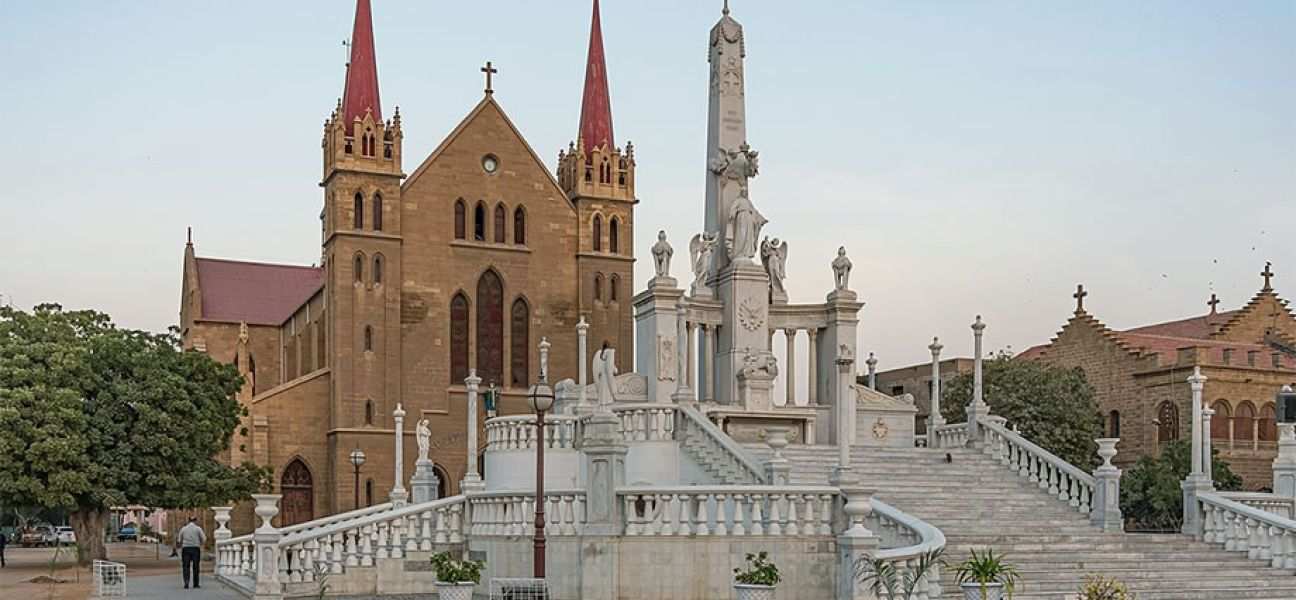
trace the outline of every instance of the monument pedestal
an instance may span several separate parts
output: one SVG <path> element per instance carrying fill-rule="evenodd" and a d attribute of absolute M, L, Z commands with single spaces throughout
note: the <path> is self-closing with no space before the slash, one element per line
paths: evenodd
<path fill-rule="evenodd" d="M 716 279 L 722 306 L 722 322 L 717 351 L 715 398 L 719 404 L 745 403 L 739 387 L 739 375 L 748 365 L 749 357 L 769 356 L 769 279 L 763 269 L 749 259 L 738 259 L 731 262 Z"/>
<path fill-rule="evenodd" d="M 411 479 L 411 483 L 413 503 L 418 504 L 432 501 L 440 498 L 438 493 L 440 482 L 439 478 L 436 474 L 431 460 L 420 458 L 416 463 L 416 467 Z"/>
<path fill-rule="evenodd" d="M 678 320 L 678 306 L 684 291 L 677 288 L 676 279 L 668 277 L 656 277 L 649 282 L 648 289 L 636 295 L 634 299 L 636 328 L 635 345 L 636 372 L 645 375 L 647 380 L 647 402 L 670 403 L 672 394 L 678 390 L 677 379 L 679 375 Z"/>

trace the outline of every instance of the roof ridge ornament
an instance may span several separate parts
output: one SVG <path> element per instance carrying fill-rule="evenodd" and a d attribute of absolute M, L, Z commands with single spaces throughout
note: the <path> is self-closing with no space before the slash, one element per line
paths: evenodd
<path fill-rule="evenodd" d="M 1260 272 L 1264 280 L 1264 285 L 1261 292 L 1269 292 L 1273 290 L 1271 280 L 1275 275 L 1272 270 L 1272 261 L 1266 261 L 1264 271 Z"/>

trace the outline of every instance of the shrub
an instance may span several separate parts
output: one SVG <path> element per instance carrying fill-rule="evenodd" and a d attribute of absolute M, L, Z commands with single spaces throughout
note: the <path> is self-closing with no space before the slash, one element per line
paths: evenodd
<path fill-rule="evenodd" d="M 770 586 L 776 585 L 782 580 L 777 567 L 774 563 L 768 561 L 768 553 L 763 551 L 758 554 L 746 554 L 747 570 L 734 569 L 735 581 L 740 584 Z"/>
<path fill-rule="evenodd" d="M 984 598 L 987 585 L 994 583 L 1001 583 L 1011 599 L 1019 574 L 1015 567 L 1005 561 L 1003 555 L 996 556 L 991 548 L 980 554 L 973 548 L 970 557 L 963 562 L 956 566 L 956 580 L 958 584 L 971 583 L 979 584 Z"/>
<path fill-rule="evenodd" d="M 1136 600 L 1136 595 L 1128 590 L 1127 586 L 1117 579 L 1095 574 L 1086 577 L 1085 583 L 1079 591 L 1078 600 Z"/>
<path fill-rule="evenodd" d="M 485 561 L 461 560 L 452 559 L 449 552 L 441 552 L 433 555 L 430 559 L 435 571 L 437 581 L 445 583 L 463 583 L 467 582 L 480 583 L 481 571 L 485 564 Z"/>

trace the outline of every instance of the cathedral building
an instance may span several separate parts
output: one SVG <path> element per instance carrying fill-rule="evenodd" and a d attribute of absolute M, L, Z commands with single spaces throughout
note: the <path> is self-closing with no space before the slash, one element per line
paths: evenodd
<path fill-rule="evenodd" d="M 1246 490 L 1269 488 L 1272 480 L 1271 466 L 1276 454 L 1275 394 L 1284 386 L 1296 380 L 1296 317 L 1272 286 L 1273 270 L 1266 264 L 1261 290 L 1238 310 L 1218 311 L 1219 299 L 1212 293 L 1207 314 L 1123 330 L 1113 330 L 1085 309 L 1084 301 L 1088 294 L 1082 287 L 1076 291 L 1077 311 L 1049 343 L 1028 349 L 1019 358 L 1039 360 L 1060 366 L 1082 368 L 1094 391 L 1109 437 L 1120 437 L 1116 462 L 1125 468 L 1143 456 L 1159 454 L 1162 445 L 1174 440 L 1191 438 L 1191 390 L 1186 380 L 1198 367 L 1207 378 L 1203 392 L 1203 408 L 1215 411 L 1208 424 L 1213 446 L 1243 479 Z"/>
<path fill-rule="evenodd" d="M 555 171 L 547 167 L 497 101 L 491 83 L 495 69 L 487 62 L 485 94 L 435 150 L 407 172 L 402 147 L 404 115 L 381 104 L 370 0 L 358 0 L 342 97 L 325 122 L 322 141 L 321 266 L 282 265 L 198 256 L 192 240 L 185 246 L 180 317 L 184 345 L 238 366 L 247 381 L 238 398 L 248 413 L 227 457 L 236 463 L 248 460 L 273 469 L 275 492 L 283 494 L 282 526 L 386 501 L 394 483 L 393 412 L 401 405 L 405 416 L 404 474 L 414 472 L 414 423 L 428 418 L 432 432 L 431 450 L 444 494 L 456 494 L 467 469 L 466 379 L 472 372 L 499 391 L 501 414 L 528 412 L 524 394 L 539 372 L 538 343 L 545 338 L 557 349 L 576 348 L 576 324 L 587 322 L 591 344 L 616 346 L 620 370 L 633 367 L 631 286 L 633 262 L 635 160 L 632 144 L 616 147 L 597 0 L 594 5 L 577 139 L 560 152 Z M 577 376 L 576 353 L 555 350 L 550 361 L 550 381 Z M 367 457 L 357 476 L 349 457 L 357 448 Z M 234 523 L 250 526 L 250 514 Z M 472 419 L 481 429 L 483 413 Z"/>

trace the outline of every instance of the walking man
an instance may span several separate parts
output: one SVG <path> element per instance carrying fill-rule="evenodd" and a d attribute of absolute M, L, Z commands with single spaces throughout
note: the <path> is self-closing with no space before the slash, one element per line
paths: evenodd
<path fill-rule="evenodd" d="M 0 569 L 6 566 L 4 553 L 7 545 L 8 541 L 4 533 L 0 532 Z"/>
<path fill-rule="evenodd" d="M 181 528 L 177 535 L 177 540 L 181 548 L 182 576 L 184 580 L 184 588 L 189 589 L 191 580 L 190 575 L 192 568 L 192 585 L 195 589 L 200 587 L 199 580 L 201 549 L 206 540 L 205 532 L 197 523 L 197 517 L 190 517 L 188 524 Z"/>

